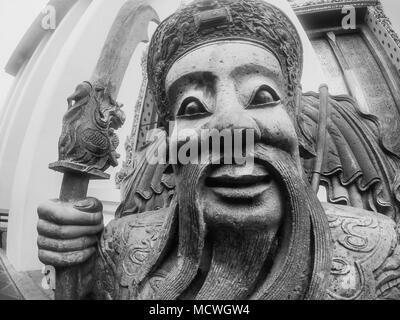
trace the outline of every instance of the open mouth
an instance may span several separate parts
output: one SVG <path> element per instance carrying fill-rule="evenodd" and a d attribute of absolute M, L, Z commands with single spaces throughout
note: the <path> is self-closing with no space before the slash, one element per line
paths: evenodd
<path fill-rule="evenodd" d="M 110 126 L 115 129 L 117 130 L 123 126 L 124 122 L 123 120 L 118 117 L 114 118 L 113 118 Z"/>
<path fill-rule="evenodd" d="M 205 184 L 209 188 L 217 195 L 224 198 L 239 199 L 250 199 L 258 197 L 269 188 L 272 178 L 270 174 L 266 168 L 258 163 L 253 165 L 246 165 L 242 166 L 236 165 L 223 165 L 214 169 L 206 179 Z"/>

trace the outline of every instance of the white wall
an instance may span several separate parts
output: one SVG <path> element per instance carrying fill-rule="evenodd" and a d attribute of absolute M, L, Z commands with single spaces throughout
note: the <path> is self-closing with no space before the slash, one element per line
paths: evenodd
<path fill-rule="evenodd" d="M 1 43 L 0 52 L 0 112 L 1 115 L 1 109 L 5 102 L 8 93 L 12 85 L 14 78 L 10 75 L 9 75 L 4 71 L 4 67 L 16 46 L 32 22 L 37 16 L 48 1 L 49 0 L 0 0 L 0 39 Z M 25 8 L 22 11 L 21 8 Z"/>
<path fill-rule="evenodd" d="M 76 6 L 82 6 L 83 11 L 71 11 L 53 35 L 54 40 L 77 14 L 80 18 L 72 24 L 71 32 L 64 36 L 62 48 L 56 58 L 51 65 L 51 69 L 46 77 L 42 80 L 40 89 L 36 90 L 37 101 L 31 106 L 33 110 L 31 120 L 28 125 L 16 164 L 15 176 L 10 185 L 12 192 L 10 211 L 7 254 L 13 265 L 19 270 L 40 269 L 41 265 L 37 259 L 36 232 L 37 215 L 36 210 L 39 203 L 45 199 L 57 198 L 61 181 L 61 175 L 51 171 L 47 168 L 49 163 L 57 160 L 57 144 L 61 129 L 62 117 L 66 110 L 66 97 L 70 95 L 77 84 L 90 78 L 111 25 L 124 0 L 96 0 L 92 2 L 88 0 L 80 0 Z M 53 54 L 53 47 L 47 46 L 42 53 L 44 61 Z M 25 94 L 30 94 L 31 90 L 37 89 L 32 86 L 25 89 Z"/>

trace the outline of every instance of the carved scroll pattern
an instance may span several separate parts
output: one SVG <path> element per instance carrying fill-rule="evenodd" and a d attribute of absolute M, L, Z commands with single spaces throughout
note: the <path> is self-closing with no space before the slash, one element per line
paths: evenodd
<path fill-rule="evenodd" d="M 334 256 L 331 269 L 331 282 L 328 294 L 330 299 L 348 300 L 365 299 L 392 299 L 399 295 L 399 271 L 400 259 L 398 258 L 400 249 L 397 240 L 395 225 L 390 219 L 373 216 L 362 212 L 346 213 L 344 208 L 336 207 L 336 214 L 328 214 L 328 218 L 333 237 Z"/>

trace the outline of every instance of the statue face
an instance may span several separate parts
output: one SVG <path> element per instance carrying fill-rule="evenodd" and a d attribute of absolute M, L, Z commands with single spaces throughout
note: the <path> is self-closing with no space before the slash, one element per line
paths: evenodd
<path fill-rule="evenodd" d="M 241 41 L 229 41 L 210 44 L 198 48 L 185 55 L 172 66 L 166 78 L 166 90 L 175 115 L 175 124 L 172 135 L 179 138 L 171 140 L 171 144 L 177 144 L 176 148 L 180 148 L 181 144 L 193 135 L 200 137 L 202 130 L 252 130 L 254 134 L 254 143 L 267 145 L 286 153 L 299 164 L 298 144 L 296 133 L 293 123 L 282 101 L 286 101 L 284 78 L 280 64 L 275 55 L 264 48 L 253 43 Z M 200 194 L 207 224 L 216 225 L 229 221 L 235 224 L 250 224 L 255 227 L 277 227 L 282 219 L 283 211 L 282 192 L 279 181 L 267 163 L 255 158 L 254 165 L 240 165 L 234 164 L 210 165 L 200 183 Z M 177 180 L 179 184 L 179 169 L 176 169 Z"/>

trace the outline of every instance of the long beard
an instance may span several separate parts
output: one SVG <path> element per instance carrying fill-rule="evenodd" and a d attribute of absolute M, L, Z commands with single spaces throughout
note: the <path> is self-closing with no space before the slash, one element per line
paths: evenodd
<path fill-rule="evenodd" d="M 178 299 L 188 288 L 196 276 L 199 268 L 204 246 L 205 238 L 205 225 L 203 217 L 199 209 L 198 198 L 198 191 L 196 187 L 204 173 L 207 165 L 198 165 L 188 164 L 180 168 L 179 177 L 179 183 L 177 183 L 176 193 L 178 194 L 178 209 L 180 213 L 178 215 L 178 233 L 179 241 L 177 261 L 167 277 L 160 286 L 158 290 L 158 298 L 162 300 L 171 300 Z"/>
<path fill-rule="evenodd" d="M 256 285 L 270 252 L 271 247 L 276 237 L 276 233 L 272 232 L 256 230 L 243 230 L 239 228 L 222 228 L 220 230 L 210 231 L 211 244 L 212 258 L 207 276 L 196 298 L 200 300 L 242 300 L 248 298 L 252 291 Z M 212 211 L 212 208 L 207 209 Z"/>
<path fill-rule="evenodd" d="M 269 164 L 282 185 L 287 203 L 285 210 L 285 220 L 278 233 L 269 231 L 267 227 L 263 230 L 255 231 L 240 227 L 235 228 L 230 224 L 214 227 L 205 225 L 204 216 L 206 210 L 213 210 L 212 206 L 203 207 L 200 201 L 199 187 L 204 181 L 209 164 L 199 165 L 187 165 L 180 168 L 177 188 L 179 213 L 178 218 L 178 258 L 165 280 L 160 286 L 158 292 L 158 298 L 168 300 L 188 297 L 198 299 L 319 299 L 323 298 L 330 261 L 329 250 L 329 233 L 323 210 L 317 198 L 303 180 L 296 164 L 288 154 L 281 150 L 263 145 L 256 145 L 255 157 Z M 199 281 L 199 270 L 205 247 L 206 238 L 211 251 L 211 258 L 206 275 Z"/>

